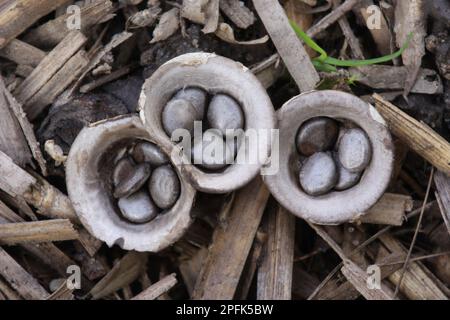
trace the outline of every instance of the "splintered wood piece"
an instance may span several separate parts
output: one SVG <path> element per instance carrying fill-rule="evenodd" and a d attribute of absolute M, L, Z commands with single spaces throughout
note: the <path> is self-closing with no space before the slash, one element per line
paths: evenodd
<path fill-rule="evenodd" d="M 78 222 L 78 218 L 68 197 L 51 185 L 44 179 L 34 177 L 14 163 L 11 158 L 4 153 L 0 151 L 0 189 L 14 197 L 18 196 L 24 198 L 27 202 L 35 207 L 44 215 L 55 218 L 69 219 L 74 222 Z"/>
<path fill-rule="evenodd" d="M 360 221 L 364 223 L 379 224 L 401 226 L 404 220 L 405 213 L 411 211 L 413 207 L 413 200 L 411 196 L 401 195 L 399 194 L 385 193 L 382 197 L 373 207 L 368 210 L 366 214 L 361 217 Z"/>
<path fill-rule="evenodd" d="M 416 120 L 408 115 L 393 104 L 385 100 L 379 94 L 374 94 L 373 97 L 375 99 L 376 107 L 379 112 L 386 121 L 389 127 L 395 135 L 409 146 L 414 151 L 434 165 L 438 169 L 450 177 L 450 144 L 442 137 L 425 124 Z"/>
<path fill-rule="evenodd" d="M 31 300 L 42 300 L 46 298 L 49 294 L 39 283 L 36 279 L 32 276 L 21 266 L 4 250 L 0 246 L 0 275 L 9 283 L 11 287 L 19 293 L 23 298 Z"/>
<path fill-rule="evenodd" d="M 0 115 L 1 113 L 0 122 L 0 151 L 2 151 L 10 157 L 20 166 L 25 166 L 26 164 L 31 162 L 31 154 L 25 137 L 18 121 L 10 107 L 10 101 L 7 95 L 8 91 L 1 76 L 0 77 Z"/>
<path fill-rule="evenodd" d="M 80 31 L 72 31 L 49 53 L 46 56 L 27 78 L 22 82 L 14 92 L 17 100 L 23 104 L 26 104 L 56 73 L 85 43 L 87 39 Z"/>
<path fill-rule="evenodd" d="M 165 293 L 166 293 L 177 284 L 176 274 L 174 273 L 163 278 L 163 279 L 152 285 L 143 291 L 133 298 L 131 299 L 134 300 L 154 300 L 156 299 Z"/>
<path fill-rule="evenodd" d="M 450 178 L 441 172 L 437 171 L 434 176 L 434 180 L 437 191 L 436 193 L 439 206 L 442 215 L 446 226 L 450 235 Z"/>
<path fill-rule="evenodd" d="M 47 48 L 53 47 L 63 40 L 63 39 L 71 30 L 68 26 L 70 22 L 74 17 L 73 11 L 64 14 L 37 27 L 26 34 L 24 38 L 26 42 L 36 46 Z M 84 33 L 89 32 L 93 25 L 107 21 L 113 17 L 114 8 L 111 1 L 107 0 L 96 0 L 94 1 L 85 1 L 84 5 L 80 6 L 80 15 L 81 27 L 80 31 Z"/>
<path fill-rule="evenodd" d="M 33 156 L 39 165 L 43 175 L 46 176 L 47 174 L 46 162 L 43 156 L 35 135 L 33 128 L 31 124 L 28 120 L 20 104 L 16 100 L 13 96 L 6 88 L 3 81 L 0 76 L 0 89 L 3 93 L 4 101 L 14 115 L 22 130 L 24 136 L 27 142 Z M 20 162 L 15 162 L 20 165 Z M 0 101 L 0 105 L 2 104 Z M 7 138 L 10 139 L 10 137 Z"/>
<path fill-rule="evenodd" d="M 67 62 L 29 101 L 24 105 L 24 109 L 28 117 L 31 121 L 41 114 L 45 107 L 51 104 L 56 98 L 60 94 L 74 81 L 77 79 L 89 62 L 87 54 L 84 50 L 80 50 L 71 58 Z"/>
<path fill-rule="evenodd" d="M 220 0 L 220 8 L 223 13 L 239 28 L 246 29 L 250 26 L 255 22 L 255 17 L 252 11 L 245 6 L 240 0 Z"/>
<path fill-rule="evenodd" d="M 192 299 L 223 299 L 227 300 L 233 298 L 246 260 L 250 250 L 264 210 L 269 197 L 269 192 L 263 183 L 260 177 L 256 177 L 253 181 L 243 188 L 237 193 L 233 204 L 228 215 L 223 222 L 215 230 L 212 243 L 210 247 L 208 256 L 199 275 L 192 295 Z"/>
<path fill-rule="evenodd" d="M 4 47 L 9 41 L 15 38 L 41 18 L 67 2 L 67 0 L 42 0 L 38 1 L 32 0 L 8 0 L 0 4 L 0 48 Z"/>
<path fill-rule="evenodd" d="M 0 50 L 0 56 L 10 60 L 20 65 L 25 65 L 35 67 L 43 60 L 47 53 L 25 42 L 21 41 L 17 39 L 12 39 L 4 48 Z"/>
<path fill-rule="evenodd" d="M 385 286 L 381 284 L 380 288 L 369 288 L 367 284 L 368 274 L 357 265 L 349 260 L 344 260 L 344 265 L 340 270 L 347 279 L 365 299 L 370 300 L 392 300 L 393 293 Z"/>
<path fill-rule="evenodd" d="M 446 300 L 448 299 L 445 294 L 434 281 L 438 281 L 429 277 L 430 271 L 420 262 L 411 262 L 406 269 L 400 286 L 400 290 L 407 298 L 414 300 Z M 406 257 L 407 251 L 397 240 L 390 235 L 385 234 L 380 237 L 380 239 L 385 248 L 380 247 L 380 257 L 386 256 L 391 253 L 399 254 Z M 390 275 L 388 278 L 395 286 L 400 280 L 402 270 L 398 270 Z"/>
<path fill-rule="evenodd" d="M 313 65 L 305 49 L 300 41 L 291 27 L 288 19 L 283 8 L 277 0 L 258 0 L 253 3 L 272 40 L 285 64 L 288 70 L 302 92 L 313 90 L 320 79 L 318 74 Z"/>
<path fill-rule="evenodd" d="M 91 289 L 90 294 L 93 299 L 99 299 L 111 294 L 135 281 L 144 271 L 147 262 L 148 254 L 132 251 L 130 251 Z"/>
<path fill-rule="evenodd" d="M 73 224 L 67 219 L 55 219 L 43 221 L 0 224 L 0 245 L 16 245 L 22 243 L 34 243 L 73 240 L 78 239 L 78 233 L 74 228 Z"/>
<path fill-rule="evenodd" d="M 257 300 L 291 300 L 292 289 L 294 244 L 295 236 L 295 217 L 284 209 L 280 208 L 275 212 L 270 212 L 271 215 L 268 217 L 267 230 L 268 239 L 267 239 L 265 251 L 261 265 L 258 270 L 257 291 Z"/>

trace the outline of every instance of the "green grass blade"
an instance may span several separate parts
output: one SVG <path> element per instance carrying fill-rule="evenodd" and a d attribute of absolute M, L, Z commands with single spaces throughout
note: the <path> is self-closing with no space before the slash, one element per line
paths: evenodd
<path fill-rule="evenodd" d="M 408 47 L 413 34 L 411 32 L 408 36 L 407 40 L 400 50 L 389 55 L 384 56 L 372 59 L 362 60 L 340 60 L 335 58 L 329 57 L 320 62 L 332 65 L 342 67 L 355 67 L 369 65 L 382 63 L 390 61 L 402 55 L 402 54 Z"/>
<path fill-rule="evenodd" d="M 324 61 L 328 56 L 324 49 L 323 49 L 312 39 L 293 21 L 289 19 L 291 26 L 299 38 L 303 40 L 305 43 L 307 45 L 312 49 L 320 54 L 320 56 L 316 58 L 320 61 Z"/>
<path fill-rule="evenodd" d="M 315 68 L 320 71 L 327 72 L 337 72 L 337 68 L 335 66 L 323 63 L 321 61 L 317 60 L 312 60 L 312 62 Z"/>

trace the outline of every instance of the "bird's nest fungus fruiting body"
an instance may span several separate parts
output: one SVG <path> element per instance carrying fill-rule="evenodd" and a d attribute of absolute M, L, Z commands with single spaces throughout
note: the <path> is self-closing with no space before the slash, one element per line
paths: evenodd
<path fill-rule="evenodd" d="M 263 176 L 265 182 L 273 195 L 290 212 L 311 222 L 319 224 L 332 225 L 355 220 L 378 201 L 388 186 L 392 173 L 394 153 L 392 139 L 386 124 L 380 115 L 371 105 L 352 95 L 342 92 L 329 90 L 304 93 L 288 101 L 278 112 L 278 119 L 280 144 L 279 155 L 279 171 L 274 175 Z"/>
<path fill-rule="evenodd" d="M 262 166 L 270 157 L 271 137 L 271 130 L 275 128 L 276 120 L 273 106 L 264 88 L 251 71 L 239 63 L 213 54 L 200 52 L 182 55 L 165 63 L 145 82 L 140 101 L 141 117 L 150 134 L 158 140 L 170 142 L 176 150 L 172 154 L 181 153 L 183 159 L 182 172 L 192 183 L 197 190 L 209 193 L 225 193 L 242 187 L 258 174 Z M 181 147 L 171 133 L 180 128 L 191 134 L 192 149 L 188 152 Z M 237 131 L 246 134 L 250 131 L 255 132 L 258 138 L 242 145 L 229 138 Z M 222 157 L 212 158 L 208 151 L 215 149 L 206 147 L 210 143 L 217 144 L 218 150 L 225 150 Z M 194 130 L 194 121 L 202 124 L 202 130 Z M 258 155 L 258 159 L 247 157 L 243 154 Z M 195 134 L 200 133 L 200 139 L 195 140 Z"/>
<path fill-rule="evenodd" d="M 82 223 L 95 237 L 105 242 L 110 246 L 116 244 L 127 250 L 157 252 L 169 246 L 181 237 L 192 222 L 190 213 L 196 192 L 182 177 L 178 169 L 169 159 L 168 154 L 170 147 L 153 139 L 147 132 L 138 116 L 122 116 L 117 118 L 96 123 L 83 129 L 72 145 L 66 164 L 66 177 L 69 196 Z"/>

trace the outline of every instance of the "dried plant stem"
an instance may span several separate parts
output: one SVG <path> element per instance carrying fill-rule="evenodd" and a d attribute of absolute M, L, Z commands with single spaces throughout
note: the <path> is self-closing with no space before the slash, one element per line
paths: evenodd
<path fill-rule="evenodd" d="M 316 36 L 319 33 L 326 29 L 331 25 L 337 21 L 348 12 L 357 4 L 362 0 L 348 0 L 336 8 L 317 23 L 307 31 L 308 36 L 312 38 Z"/>
<path fill-rule="evenodd" d="M 349 259 L 351 257 L 373 242 L 381 236 L 391 230 L 391 229 L 396 226 L 390 225 L 381 229 L 376 233 L 362 243 L 352 251 L 348 255 Z M 320 291 L 332 278 L 340 269 L 343 266 L 343 262 L 341 262 L 333 269 L 308 298 L 308 300 L 314 299 Z M 422 207 L 413 211 L 407 215 L 406 219 L 409 219 L 419 214 L 422 211 Z M 434 201 L 427 204 L 424 202 L 425 211 L 429 209 L 434 205 Z"/>
<path fill-rule="evenodd" d="M 433 179 L 434 171 L 434 167 L 432 167 L 425 196 L 425 198 L 422 206 L 414 235 L 408 251 L 406 259 L 403 266 L 400 278 L 396 286 L 393 298 L 395 299 L 398 294 L 399 290 L 405 274 L 405 272 L 409 264 L 413 248 L 414 248 L 417 237 L 421 223 L 422 223 L 423 215 L 425 211 L 425 205 L 428 199 Z"/>

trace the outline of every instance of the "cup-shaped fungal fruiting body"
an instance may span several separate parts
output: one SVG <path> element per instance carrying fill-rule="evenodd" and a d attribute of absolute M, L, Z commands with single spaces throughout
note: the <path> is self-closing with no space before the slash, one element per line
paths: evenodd
<path fill-rule="evenodd" d="M 273 106 L 264 88 L 250 70 L 235 61 L 209 53 L 200 52 L 182 55 L 165 63 L 145 82 L 140 101 L 141 117 L 149 133 L 158 140 L 168 142 L 173 146 L 172 155 L 181 154 L 182 160 L 181 171 L 192 183 L 197 190 L 209 193 L 225 193 L 242 187 L 260 172 L 261 167 L 266 163 L 270 155 L 273 130 L 277 122 Z"/>
<path fill-rule="evenodd" d="M 178 167 L 172 163 L 168 155 L 171 147 L 153 139 L 144 127 L 138 116 L 122 116 L 109 120 L 101 121 L 83 129 L 78 136 L 72 146 L 66 164 L 66 179 L 69 196 L 82 223 L 90 233 L 110 246 L 117 244 L 124 249 L 140 251 L 157 252 L 169 246 L 181 237 L 192 222 L 190 213 L 196 193 L 190 183 L 183 179 Z"/>
<path fill-rule="evenodd" d="M 279 130 L 279 169 L 276 174 L 263 176 L 264 180 L 274 197 L 290 212 L 313 223 L 329 225 L 333 225 L 355 220 L 378 201 L 388 186 L 392 174 L 394 153 L 392 139 L 386 124 L 374 107 L 351 94 L 329 90 L 308 92 L 295 97 L 286 103 L 277 113 Z"/>

